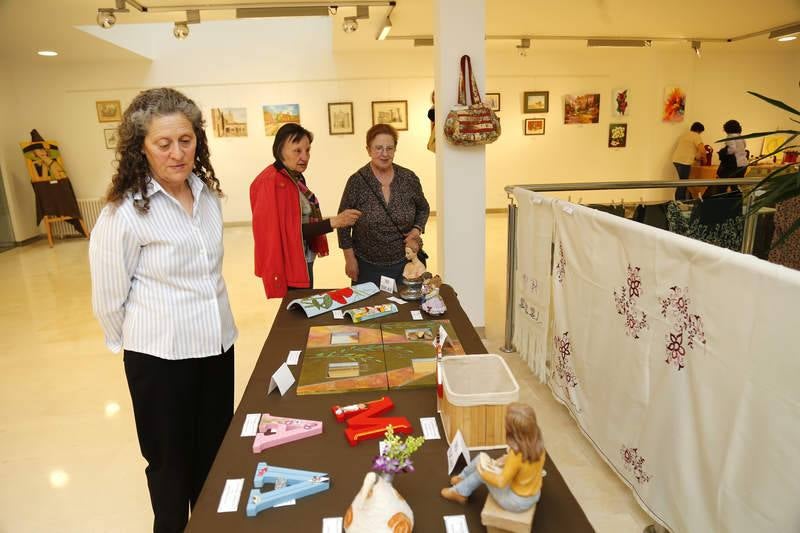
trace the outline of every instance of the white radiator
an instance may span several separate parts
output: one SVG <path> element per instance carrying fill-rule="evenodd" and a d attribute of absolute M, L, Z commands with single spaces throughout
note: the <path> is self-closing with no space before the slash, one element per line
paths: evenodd
<path fill-rule="evenodd" d="M 77 202 L 84 222 L 89 232 L 91 232 L 103 207 L 105 204 L 103 198 L 92 198 L 90 199 L 78 199 Z M 80 236 L 80 233 L 75 230 L 68 222 L 58 222 L 51 225 L 54 236 L 61 238 L 68 236 Z"/>

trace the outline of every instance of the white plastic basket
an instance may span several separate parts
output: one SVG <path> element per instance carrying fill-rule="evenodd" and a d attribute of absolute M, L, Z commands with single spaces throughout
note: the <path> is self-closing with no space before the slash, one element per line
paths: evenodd
<path fill-rule="evenodd" d="M 443 358 L 443 385 L 449 401 L 454 405 L 462 407 L 485 405 L 506 405 L 519 399 L 519 386 L 505 361 L 497 354 L 475 354 L 467 355 L 450 356 Z"/>

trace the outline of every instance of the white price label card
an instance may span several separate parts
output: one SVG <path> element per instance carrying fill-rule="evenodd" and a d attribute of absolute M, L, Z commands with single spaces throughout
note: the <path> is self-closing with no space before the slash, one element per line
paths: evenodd
<path fill-rule="evenodd" d="M 270 394 L 277 387 L 282 397 L 295 381 L 295 378 L 286 363 L 283 363 L 276 372 L 272 375 L 268 389 L 267 394 Z"/>
<path fill-rule="evenodd" d="M 342 529 L 343 521 L 342 517 L 327 517 L 322 519 L 322 533 L 341 533 Z"/>
<path fill-rule="evenodd" d="M 227 479 L 220 500 L 217 511 L 218 513 L 229 512 L 236 512 L 238 509 L 240 497 L 244 482 L 243 478 L 239 479 Z"/>
<path fill-rule="evenodd" d="M 465 515 L 446 515 L 443 517 L 445 523 L 446 533 L 469 533 L 468 525 L 467 524 Z"/>
<path fill-rule="evenodd" d="M 332 311 L 333 317 L 335 319 L 344 319 L 344 313 L 342 310 L 338 309 Z"/>
<path fill-rule="evenodd" d="M 406 301 L 400 298 L 392 296 L 393 297 L 387 297 L 387 300 L 394 302 L 401 305 L 408 303 Z"/>
<path fill-rule="evenodd" d="M 388 446 L 388 444 L 385 440 L 381 440 L 378 444 L 379 444 L 379 455 L 383 455 Z"/>
<path fill-rule="evenodd" d="M 420 417 L 420 422 L 425 440 L 434 440 L 441 439 L 441 437 L 435 417 Z"/>
<path fill-rule="evenodd" d="M 286 364 L 291 365 L 295 365 L 299 362 L 299 358 L 301 354 L 302 350 L 291 350 L 288 355 L 287 358 Z"/>
<path fill-rule="evenodd" d="M 460 430 L 458 430 L 447 451 L 448 467 L 448 473 L 452 474 L 459 457 L 463 456 L 468 465 L 470 462 L 470 452 L 466 445 Z"/>
<path fill-rule="evenodd" d="M 439 342 L 441 346 L 444 346 L 447 338 L 448 337 L 446 329 L 441 325 L 439 327 Z"/>
<path fill-rule="evenodd" d="M 411 313 L 412 320 L 422 320 L 423 318 L 422 314 L 420 310 L 412 310 Z"/>
<path fill-rule="evenodd" d="M 396 289 L 396 284 L 394 279 L 386 276 L 381 276 L 380 281 L 380 290 L 385 292 L 394 293 Z"/>
<path fill-rule="evenodd" d="M 258 425 L 261 417 L 261 413 L 255 413 L 251 414 L 247 414 L 245 421 L 243 425 L 241 433 L 241 437 L 253 437 L 257 434 L 258 430 Z"/>

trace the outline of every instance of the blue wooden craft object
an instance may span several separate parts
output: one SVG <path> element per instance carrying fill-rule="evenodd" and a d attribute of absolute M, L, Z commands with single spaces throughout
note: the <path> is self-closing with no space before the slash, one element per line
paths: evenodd
<path fill-rule="evenodd" d="M 284 502 L 315 494 L 329 489 L 331 478 L 325 473 L 270 466 L 265 462 L 259 462 L 254 478 L 254 484 L 256 488 L 252 490 L 248 498 L 246 509 L 247 516 L 253 517 L 262 511 Z M 273 483 L 282 478 L 287 482 L 285 487 L 264 492 L 257 490 L 266 484 Z"/>

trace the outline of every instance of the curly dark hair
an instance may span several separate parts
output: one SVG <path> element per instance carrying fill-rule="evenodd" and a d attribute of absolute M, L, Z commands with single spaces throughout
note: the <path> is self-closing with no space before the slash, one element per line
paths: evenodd
<path fill-rule="evenodd" d="M 127 193 L 141 192 L 144 200 L 135 202 L 136 209 L 143 214 L 149 210 L 149 199 L 145 195 L 147 184 L 151 179 L 149 166 L 143 150 L 144 139 L 153 118 L 179 113 L 183 114 L 192 125 L 196 138 L 196 147 L 193 171 L 211 190 L 222 196 L 220 185 L 210 161 L 210 155 L 201 110 L 194 102 L 183 94 L 171 88 L 157 88 L 143 91 L 138 94 L 124 112 L 122 121 L 118 128 L 118 143 L 116 151 L 116 170 L 106 196 L 106 201 L 110 203 L 119 203 Z"/>

